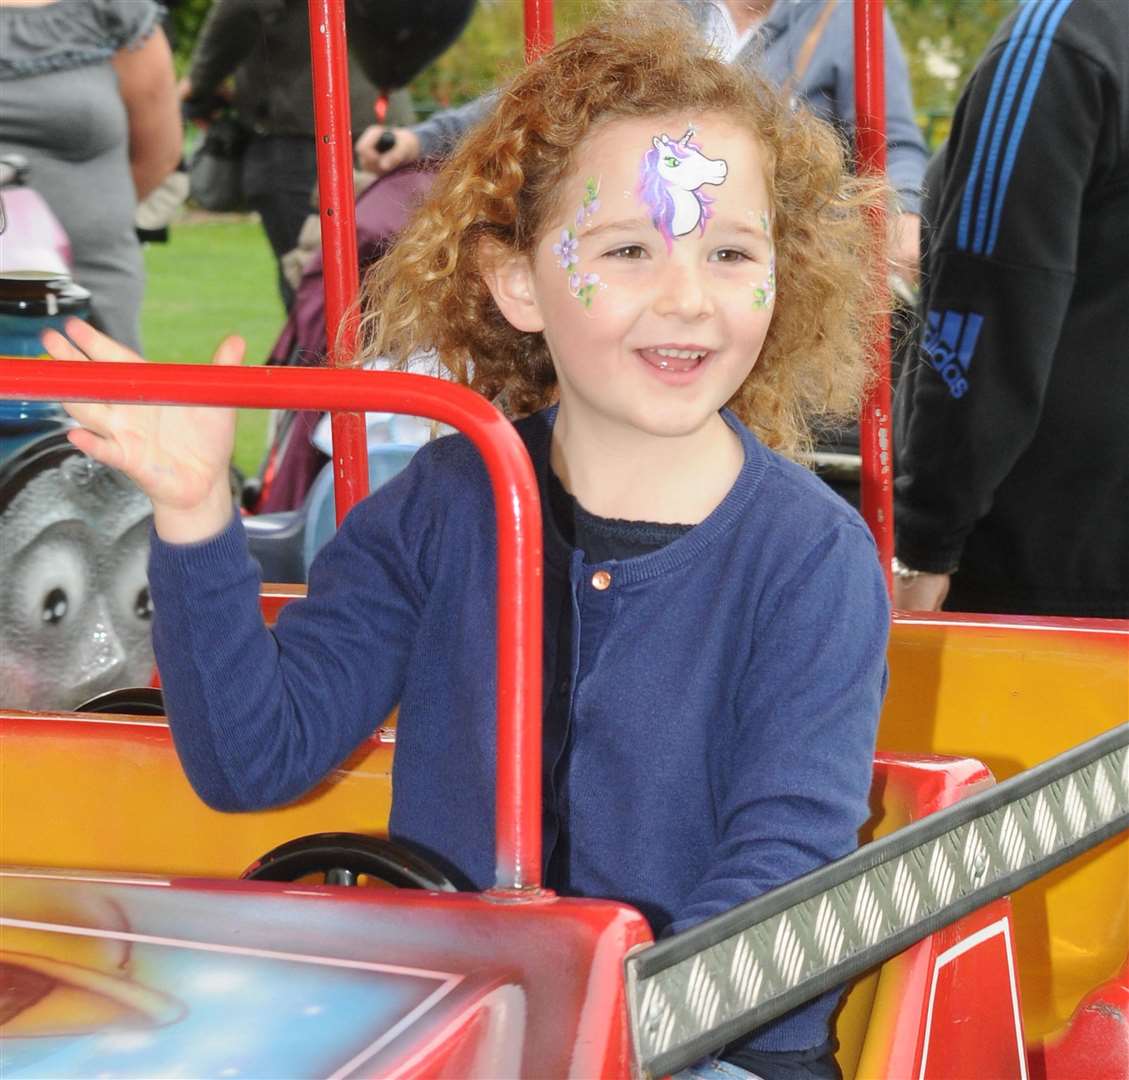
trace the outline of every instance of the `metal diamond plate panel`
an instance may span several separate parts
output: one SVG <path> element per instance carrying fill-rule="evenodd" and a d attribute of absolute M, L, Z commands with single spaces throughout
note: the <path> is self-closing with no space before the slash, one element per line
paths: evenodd
<path fill-rule="evenodd" d="M 935 835 L 903 851 L 890 844 L 888 857 L 781 910 L 767 915 L 688 956 L 648 973 L 646 951 L 627 960 L 633 1032 L 639 1060 L 646 1073 L 656 1076 L 687 1064 L 703 1053 L 703 1039 L 717 1031 L 720 1044 L 733 1035 L 733 1023 L 747 1020 L 747 1031 L 829 987 L 828 975 L 847 977 L 885 959 L 970 909 L 1008 892 L 1019 882 L 1046 871 L 1129 821 L 1129 737 L 1125 735 L 1118 746 L 1040 786 L 994 806 L 947 829 L 945 823 L 961 816 L 973 799 L 929 818 Z M 993 791 L 1017 786 L 1013 780 Z"/>

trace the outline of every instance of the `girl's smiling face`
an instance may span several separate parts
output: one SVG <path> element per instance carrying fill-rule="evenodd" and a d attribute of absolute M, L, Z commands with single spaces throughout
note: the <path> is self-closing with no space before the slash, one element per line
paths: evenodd
<path fill-rule="evenodd" d="M 572 174 L 562 183 L 558 206 L 530 260 L 516 260 L 494 280 L 495 297 L 507 318 L 520 329 L 544 331 L 558 377 L 562 413 L 573 423 L 611 424 L 661 436 L 686 436 L 700 430 L 737 391 L 755 364 L 770 324 L 775 297 L 772 213 L 765 176 L 764 152 L 753 137 L 724 116 L 708 114 L 689 127 L 678 115 L 616 120 L 596 128 L 577 149 Z M 688 178 L 686 188 L 676 189 L 671 177 Z"/>

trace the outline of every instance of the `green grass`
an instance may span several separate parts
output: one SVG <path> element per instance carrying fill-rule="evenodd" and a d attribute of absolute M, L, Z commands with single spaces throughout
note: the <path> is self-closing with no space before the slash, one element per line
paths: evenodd
<path fill-rule="evenodd" d="M 202 218 L 196 217 L 173 224 L 170 243 L 145 246 L 145 262 L 148 277 L 142 315 L 142 337 L 147 358 L 160 362 L 207 363 L 221 338 L 235 332 L 247 341 L 247 364 L 264 362 L 286 319 L 277 289 L 274 258 L 258 221 L 245 216 L 226 215 Z M 234 463 L 246 476 L 257 472 L 264 451 L 268 413 L 263 410 L 241 410 L 237 429 Z"/>

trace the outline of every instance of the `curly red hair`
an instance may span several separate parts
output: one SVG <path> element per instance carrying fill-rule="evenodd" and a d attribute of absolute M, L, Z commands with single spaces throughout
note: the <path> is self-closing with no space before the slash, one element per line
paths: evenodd
<path fill-rule="evenodd" d="M 437 177 L 427 199 L 390 253 L 370 271 L 364 288 L 359 358 L 385 354 L 401 361 L 420 349 L 434 348 L 447 374 L 499 403 L 511 416 L 523 415 L 546 406 L 556 398 L 556 376 L 543 334 L 518 331 L 503 318 L 480 272 L 479 259 L 491 244 L 529 256 L 557 212 L 561 183 L 570 175 L 577 148 L 596 125 L 628 117 L 669 114 L 673 106 L 692 114 L 719 113 L 747 129 L 765 150 L 776 253 L 776 307 L 760 359 L 728 405 L 768 446 L 794 457 L 809 447 L 811 420 L 855 416 L 870 367 L 866 342 L 874 312 L 884 296 L 884 276 L 865 211 L 883 205 L 888 193 L 883 185 L 852 176 L 834 129 L 802 110 L 793 110 L 781 94 L 759 77 L 719 61 L 686 21 L 668 16 L 643 23 L 595 21 L 520 73 L 502 90 L 494 113 L 468 134 Z"/>

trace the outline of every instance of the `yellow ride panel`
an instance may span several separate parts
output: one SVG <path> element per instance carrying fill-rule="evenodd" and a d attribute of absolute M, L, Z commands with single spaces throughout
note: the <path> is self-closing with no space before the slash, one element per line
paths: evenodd
<path fill-rule="evenodd" d="M 233 878 L 265 851 L 296 836 L 328 830 L 384 834 L 391 800 L 392 736 L 385 728 L 312 793 L 290 806 L 262 813 L 223 814 L 209 810 L 195 797 L 181 771 L 166 727 L 161 719 L 64 714 L 0 713 L 0 860 L 7 864 Z M 1129 622 L 933 617 L 899 617 L 890 646 L 891 683 L 878 737 L 881 750 L 972 757 L 984 761 L 1001 781 L 1129 719 Z M 1013 897 L 1025 1023 L 1032 1041 L 1062 1025 L 1084 993 L 1116 972 L 1129 952 L 1129 842 L 1121 836 L 1026 887 Z"/>
<path fill-rule="evenodd" d="M 891 682 L 877 740 L 881 750 L 972 756 L 986 763 L 1000 782 L 1129 720 L 1129 622 L 1108 620 L 935 616 L 902 616 L 895 621 L 890 648 Z M 1021 889 L 1012 897 L 1026 1035 L 1032 1041 L 1062 1026 L 1084 993 L 1113 975 L 1125 961 L 1129 946 L 1129 838 L 1122 834 Z"/>

